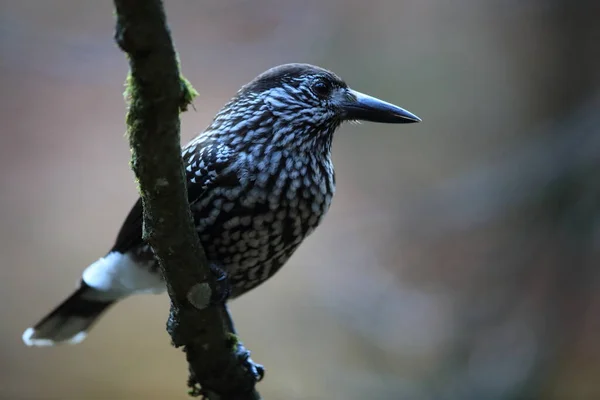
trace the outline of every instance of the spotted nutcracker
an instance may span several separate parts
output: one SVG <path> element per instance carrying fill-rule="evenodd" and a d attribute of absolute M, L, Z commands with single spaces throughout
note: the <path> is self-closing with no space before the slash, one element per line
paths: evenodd
<path fill-rule="evenodd" d="M 335 189 L 335 178 L 331 155 L 333 132 L 345 121 L 359 120 L 386 123 L 411 123 L 421 121 L 418 117 L 399 107 L 353 90 L 333 72 L 307 64 L 287 64 L 267 70 L 246 85 L 221 109 L 208 128 L 183 148 L 182 154 L 186 170 L 188 197 L 196 229 L 210 263 L 226 273 L 230 290 L 230 298 L 234 298 L 257 286 L 272 276 L 283 266 L 300 244 L 321 222 L 330 205 Z M 132 294 L 164 292 L 166 288 L 151 249 L 142 239 L 142 205 L 139 199 L 125 220 L 114 245 L 106 255 L 93 263 L 84 270 L 80 286 L 72 295 L 34 326 L 23 333 L 23 341 L 28 345 L 39 346 L 81 342 L 94 322 L 112 304 Z"/>

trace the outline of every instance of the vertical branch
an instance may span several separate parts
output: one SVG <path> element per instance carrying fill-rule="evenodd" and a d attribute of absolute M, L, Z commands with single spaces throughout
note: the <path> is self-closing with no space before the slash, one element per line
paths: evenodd
<path fill-rule="evenodd" d="M 201 394 L 211 399 L 260 399 L 253 386 L 262 375 L 262 369 L 252 363 L 246 350 L 236 336 L 226 306 L 208 305 L 216 285 L 193 225 L 187 195 L 185 176 L 181 155 L 179 114 L 193 99 L 195 92 L 180 75 L 175 51 L 167 25 L 161 0 L 114 0 L 117 18 L 115 38 L 118 45 L 128 56 L 131 72 L 127 85 L 129 108 L 127 116 L 127 130 L 132 153 L 132 168 L 138 180 L 144 210 L 143 237 L 152 247 L 161 267 L 171 301 L 171 308 L 167 326 L 175 347 L 184 346 L 190 371 L 189 384 L 194 395 Z"/>

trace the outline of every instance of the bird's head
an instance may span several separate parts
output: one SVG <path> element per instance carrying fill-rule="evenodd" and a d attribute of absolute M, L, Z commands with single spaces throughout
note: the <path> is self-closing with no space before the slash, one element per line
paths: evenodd
<path fill-rule="evenodd" d="M 351 89 L 340 77 L 325 69 L 307 64 L 285 64 L 268 70 L 258 76 L 240 90 L 236 96 L 225 108 L 226 112 L 222 122 L 228 122 L 229 128 L 241 128 L 246 131 L 245 140 L 276 143 L 284 146 L 321 147 L 329 148 L 334 130 L 344 121 L 365 121 L 385 123 L 412 123 L 421 121 L 417 116 L 397 106 Z"/>

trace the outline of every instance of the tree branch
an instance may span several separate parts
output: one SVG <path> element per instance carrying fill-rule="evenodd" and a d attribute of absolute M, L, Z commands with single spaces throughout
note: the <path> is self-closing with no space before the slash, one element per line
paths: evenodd
<path fill-rule="evenodd" d="M 208 301 L 216 288 L 214 279 L 194 228 L 188 201 L 185 176 L 181 155 L 179 114 L 193 99 L 195 92 L 180 75 L 176 55 L 167 24 L 162 2 L 158 0 L 114 0 L 117 18 L 115 41 L 128 56 L 131 72 L 127 85 L 129 108 L 127 116 L 128 136 L 132 152 L 132 168 L 138 180 L 144 210 L 143 237 L 152 247 L 161 267 L 171 301 L 171 307 L 167 328 L 175 347 L 184 346 L 190 371 L 189 383 L 192 395 L 203 395 L 210 399 L 260 399 L 253 386 L 262 375 L 262 370 L 249 359 L 249 354 L 235 335 L 232 322 L 225 305 L 213 306 Z"/>

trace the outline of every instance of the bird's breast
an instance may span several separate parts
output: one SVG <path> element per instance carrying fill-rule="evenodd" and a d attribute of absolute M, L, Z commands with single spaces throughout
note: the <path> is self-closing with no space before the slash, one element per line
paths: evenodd
<path fill-rule="evenodd" d="M 286 157 L 282 154 L 273 156 L 270 160 L 239 168 L 239 187 L 228 190 L 216 190 L 194 205 L 193 209 L 200 238 L 210 260 L 221 265 L 229 272 L 234 288 L 234 293 L 247 290 L 272 276 L 289 258 L 304 239 L 319 225 L 330 206 L 335 188 L 333 168 L 329 160 L 322 161 L 312 158 Z M 236 290 L 236 281 L 244 287 Z"/>

